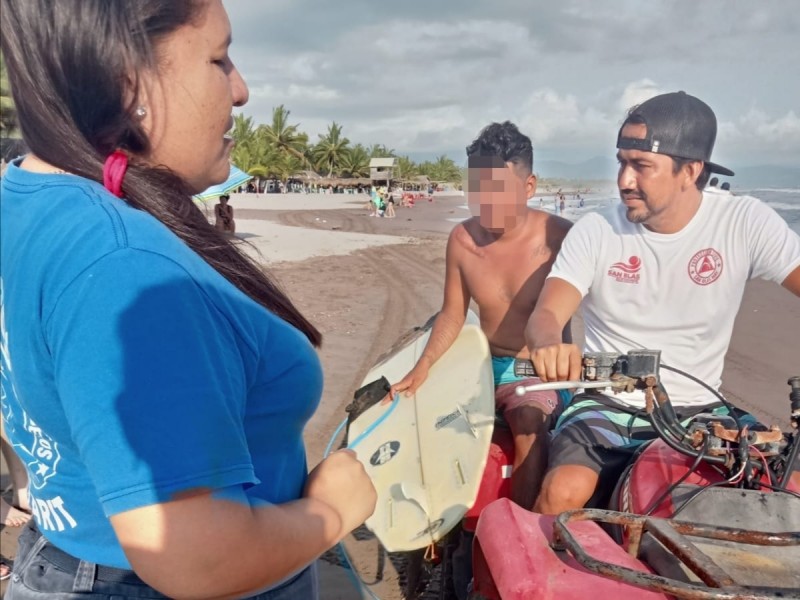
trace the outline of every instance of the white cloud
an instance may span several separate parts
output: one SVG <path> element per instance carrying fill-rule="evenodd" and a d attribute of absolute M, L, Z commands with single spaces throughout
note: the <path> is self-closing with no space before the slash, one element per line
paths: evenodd
<path fill-rule="evenodd" d="M 623 115 L 634 106 L 664 92 L 655 82 L 646 78 L 628 84 L 625 88 L 618 105 L 621 114 Z"/>
<path fill-rule="evenodd" d="M 304 101 L 317 102 L 325 102 L 335 100 L 340 97 L 339 91 L 322 85 L 307 85 L 291 83 L 284 88 L 279 88 L 275 86 L 267 84 L 254 88 L 249 89 L 251 98 L 256 98 L 265 99 L 277 104 L 287 103 L 289 101 L 302 98 Z"/>
<path fill-rule="evenodd" d="M 719 124 L 717 142 L 716 146 L 721 152 L 740 163 L 765 164 L 769 162 L 797 166 L 800 155 L 800 118 L 792 110 L 779 117 L 771 117 L 761 110 L 753 108 L 734 121 L 724 121 Z"/>
<path fill-rule="evenodd" d="M 577 133 L 592 134 L 587 130 L 594 125 L 588 117 L 587 112 L 582 111 L 575 96 L 568 94 L 561 96 L 554 90 L 546 88 L 532 92 L 523 105 L 523 115 L 520 121 L 520 126 L 538 145 L 552 143 L 557 145 L 574 138 Z"/>
<path fill-rule="evenodd" d="M 227 2 L 234 33 L 233 56 L 251 87 L 251 102 L 242 110 L 259 122 L 269 122 L 273 105 L 284 104 L 313 140 L 334 120 L 344 126 L 344 134 L 354 141 L 383 143 L 401 152 L 449 153 L 456 159 L 481 128 L 492 121 L 513 120 L 532 138 L 537 152 L 576 162 L 598 155 L 607 156 L 627 109 L 661 92 L 684 89 L 706 101 L 720 118 L 719 150 L 748 164 L 800 161 L 797 101 L 800 91 L 794 48 L 800 35 L 800 14 L 790 0 L 776 0 L 758 5 L 714 0 L 674 0 L 668 3 L 642 3 L 638 0 L 621 0 L 611 6 L 591 0 L 566 0 L 558 5 L 542 0 L 496 0 L 491 3 L 415 0 L 392 4 L 353 0 L 344 3 L 304 0 L 238 0 Z"/>

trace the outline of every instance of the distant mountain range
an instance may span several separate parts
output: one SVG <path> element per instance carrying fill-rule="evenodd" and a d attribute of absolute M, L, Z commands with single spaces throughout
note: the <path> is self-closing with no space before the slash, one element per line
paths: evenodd
<path fill-rule="evenodd" d="M 535 162 L 534 169 L 539 177 L 545 179 L 561 179 L 590 181 L 595 180 L 603 180 L 614 181 L 616 177 L 617 163 L 613 158 L 596 157 L 579 163 L 570 163 L 552 160 L 539 160 Z M 730 180 L 733 189 L 774 188 L 800 188 L 800 167 L 791 167 L 768 165 L 760 166 L 735 168 L 736 175 L 730 178 L 720 175 L 720 181 Z"/>

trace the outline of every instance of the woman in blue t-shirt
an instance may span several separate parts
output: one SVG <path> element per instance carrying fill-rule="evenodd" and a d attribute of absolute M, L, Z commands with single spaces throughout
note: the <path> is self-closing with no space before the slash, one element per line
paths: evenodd
<path fill-rule="evenodd" d="M 33 521 L 21 536 L 8 599 L 55 597 L 205 597 L 314 598 L 318 592 L 312 561 L 366 519 L 374 509 L 375 491 L 352 451 L 337 451 L 308 474 L 301 432 L 320 401 L 323 375 L 315 349 L 322 337 L 263 270 L 210 224 L 190 196 L 227 179 L 230 166 L 232 108 L 246 103 L 249 90 L 227 54 L 232 32 L 221 0 L 85 0 L 54 4 L 49 0 L 0 0 L 3 50 L 21 130 L 31 153 L 11 163 L 2 181 L 0 308 L 2 415 L 9 441 L 28 468 Z"/>

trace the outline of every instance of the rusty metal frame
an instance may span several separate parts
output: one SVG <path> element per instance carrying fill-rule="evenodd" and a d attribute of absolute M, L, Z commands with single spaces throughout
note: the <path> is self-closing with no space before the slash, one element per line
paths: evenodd
<path fill-rule="evenodd" d="M 773 600 L 791 598 L 800 598 L 800 590 L 784 588 L 742 586 L 736 583 L 730 575 L 684 536 L 766 546 L 800 546 L 800 532 L 772 533 L 696 524 L 676 520 L 642 516 L 596 509 L 579 509 L 559 514 L 554 523 L 553 548 L 558 551 L 568 551 L 585 568 L 602 576 L 645 589 L 655 590 L 690 600 Z M 628 552 L 634 557 L 638 555 L 643 533 L 648 533 L 661 543 L 706 585 L 689 583 L 616 565 L 596 559 L 588 554 L 569 530 L 567 523 L 587 520 L 627 527 L 630 537 Z"/>
<path fill-rule="evenodd" d="M 773 425 L 768 431 L 748 431 L 748 439 L 746 440 L 749 445 L 758 445 L 779 442 L 783 439 L 783 433 L 780 427 Z M 719 422 L 713 422 L 713 435 L 724 440 L 735 443 L 740 443 L 738 430 L 731 430 L 724 428 Z"/>

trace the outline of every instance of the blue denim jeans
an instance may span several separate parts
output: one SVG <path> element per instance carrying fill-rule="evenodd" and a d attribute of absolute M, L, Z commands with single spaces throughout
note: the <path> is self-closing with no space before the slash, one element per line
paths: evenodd
<path fill-rule="evenodd" d="M 162 599 L 168 598 L 143 582 L 131 571 L 118 570 L 111 578 L 106 575 L 108 570 L 98 569 L 96 564 L 81 561 L 76 570 L 66 570 L 41 554 L 48 543 L 35 527 L 29 524 L 19 538 L 18 549 L 10 585 L 5 594 L 5 600 L 43 600 L 45 595 L 58 600 L 85 600 L 89 599 L 122 600 L 126 598 L 149 599 Z M 255 600 L 318 600 L 318 586 L 316 564 L 312 565 L 278 587 L 251 597 Z"/>

